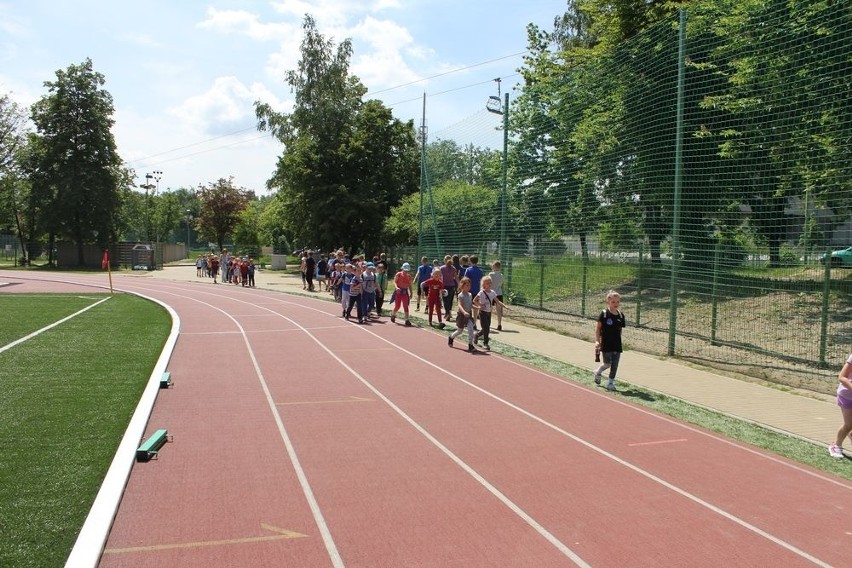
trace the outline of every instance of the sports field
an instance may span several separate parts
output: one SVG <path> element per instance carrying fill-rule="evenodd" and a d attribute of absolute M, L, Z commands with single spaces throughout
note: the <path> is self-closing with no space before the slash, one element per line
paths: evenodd
<path fill-rule="evenodd" d="M 80 294 L 0 294 L 0 313 L 4 319 L 0 331 L 0 418 L 0 566 L 62 566 L 71 549 L 163 345 L 170 326 L 168 315 L 160 306 L 132 295 L 84 292 Z"/>
<path fill-rule="evenodd" d="M 643 405 L 823 470 L 849 476 L 847 460 L 830 460 L 824 449 L 633 387 L 625 387 L 616 398 L 596 396 L 585 372 L 496 345 L 494 353 L 476 358 L 449 348 L 435 333 L 377 322 L 365 329 L 338 321 L 333 307 L 317 300 L 231 288 L 170 284 L 134 279 L 132 287 L 173 303 L 185 321 L 171 367 L 179 383 L 159 398 L 149 427 L 167 425 L 177 436 L 157 462 L 134 467 L 101 566 L 189 566 L 272 558 L 290 565 L 407 565 L 464 555 L 474 567 L 501 557 L 510 565 L 604 565 L 617 559 L 635 566 L 653 557 L 676 561 L 702 552 L 707 560 L 749 561 L 767 552 L 807 564 L 813 536 L 806 531 L 808 510 L 827 495 L 845 496 L 849 484 L 803 470 L 715 436 L 635 409 Z M 168 316 L 157 306 L 123 294 L 112 296 L 84 293 L 39 296 L 0 294 L 0 302 L 14 303 L 19 326 L 4 346 L 57 321 L 61 324 L 0 353 L 4 370 L 25 361 L 9 355 L 29 346 L 37 358 L 56 341 L 79 355 L 50 356 L 50 365 L 21 365 L 23 381 L 2 382 L 3 403 L 15 397 L 37 423 L 53 422 L 51 436 L 35 426 L 16 455 L 32 470 L 16 473 L 35 479 L 29 486 L 16 488 L 3 477 L 0 504 L 3 520 L 25 509 L 30 516 L 13 533 L 3 526 L 0 566 L 60 566 L 67 555 L 168 332 Z M 616 507 L 620 495 L 631 495 L 632 508 L 616 520 L 587 487 L 603 488 L 606 503 Z M 655 548 L 701 525 L 706 539 L 655 552 Z M 593 527 L 640 522 L 630 539 Z M 789 494 L 789 483 L 813 490 L 827 482 L 826 491 L 809 497 Z M 752 512 L 763 492 L 777 501 L 772 512 Z M 229 365 L 204 366 L 216 353 L 229 353 Z M 53 392 L 23 398 L 33 382 Z M 844 555 L 842 547 L 816 551 L 835 561 Z M 141 367 L 133 381 L 114 381 L 115 376 L 130 376 L 131 362 Z M 54 313 L 27 322 L 28 309 Z M 316 373 L 318 359 L 328 362 L 329 373 Z M 733 537 L 738 544 L 733 548 L 716 545 Z M 3 429 L 2 442 L 18 434 Z M 546 369 L 547 373 L 531 372 L 527 364 Z M 504 361 L 501 352 L 524 365 Z"/>

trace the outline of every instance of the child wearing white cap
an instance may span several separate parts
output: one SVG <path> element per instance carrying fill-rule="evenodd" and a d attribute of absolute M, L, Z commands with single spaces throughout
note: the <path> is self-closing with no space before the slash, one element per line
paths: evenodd
<path fill-rule="evenodd" d="M 395 300 L 393 310 L 390 318 L 392 323 L 395 323 L 396 315 L 402 305 L 405 316 L 405 325 L 410 326 L 412 325 L 409 319 L 409 313 L 410 291 L 412 281 L 409 272 L 412 269 L 409 263 L 405 262 L 394 277 L 394 284 L 395 288 L 394 295 Z"/>

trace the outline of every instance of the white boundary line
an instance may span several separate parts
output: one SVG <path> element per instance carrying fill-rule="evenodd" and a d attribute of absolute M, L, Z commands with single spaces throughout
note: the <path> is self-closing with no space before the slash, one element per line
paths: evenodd
<path fill-rule="evenodd" d="M 394 403 L 334 352 L 327 347 L 305 327 L 288 317 L 265 306 L 257 306 L 272 313 L 296 326 L 332 357 L 345 369 L 391 408 L 397 414 L 478 483 L 564 555 L 581 568 L 590 568 L 589 564 L 536 520 L 436 438 Z M 224 310 L 193 297 L 181 295 L 175 292 L 159 291 L 186 298 L 217 309 L 234 321 L 241 331 L 271 409 L 299 478 L 325 541 L 334 566 L 342 568 L 343 564 L 329 531 L 322 516 L 306 476 L 299 462 L 279 412 L 260 369 L 247 335 L 240 324 Z M 229 300 L 254 305 L 249 302 L 228 296 Z M 393 347 L 407 353 L 411 353 L 391 343 Z M 211 292 L 217 299 L 224 297 Z M 372 335 L 390 343 L 376 334 Z M 183 294 L 187 291 L 180 289 Z"/>
<path fill-rule="evenodd" d="M 831 565 L 786 541 L 711 503 L 614 454 L 572 433 L 481 387 L 400 346 L 368 329 L 358 326 L 358 328 L 412 357 L 506 406 L 598 453 L 642 476 L 758 535 L 804 559 L 818 566 L 829 568 Z M 477 473 L 374 387 L 365 379 L 304 328 L 289 317 L 279 314 L 283 318 L 290 321 L 301 329 L 345 368 L 437 447 L 534 528 L 561 551 L 581 566 L 586 566 L 585 562 L 566 546 L 554 537 Z M 229 296 L 232 301 L 250 303 Z M 656 416 L 656 414 L 645 411 L 650 415 Z M 537 371 L 543 375 L 550 376 L 545 373 Z M 678 422 L 669 419 L 673 424 Z M 261 308 L 271 311 L 268 307 Z"/>
<path fill-rule="evenodd" d="M 60 325 L 81 314 L 93 308 L 110 299 L 110 297 L 108 296 L 72 314 L 53 323 L 16 340 L 4 346 L 0 347 L 0 353 L 12 348 L 49 330 Z"/>
<path fill-rule="evenodd" d="M 281 437 L 315 521 L 319 530 L 333 566 L 337 568 L 341 568 L 345 566 L 308 480 L 307 475 L 302 467 L 294 446 L 287 431 L 257 360 L 246 331 L 236 319 L 224 310 L 197 298 L 162 289 L 157 289 L 162 293 L 197 302 L 220 312 L 233 321 L 238 328 L 253 364 L 256 374 L 279 431 Z M 274 315 L 288 319 L 277 312 L 267 309 Z M 223 296 L 212 294 L 220 300 Z M 188 291 L 180 290 L 184 294 Z M 239 300 L 243 303 L 251 303 Z M 298 326 L 296 322 L 291 323 Z"/>
<path fill-rule="evenodd" d="M 514 409 L 528 417 L 558 432 L 588 448 L 604 456 L 609 458 L 627 468 L 647 478 L 660 484 L 678 494 L 696 503 L 705 507 L 710 510 L 755 533 L 799 556 L 817 565 L 821 566 L 830 567 L 830 565 L 785 541 L 778 538 L 773 535 L 722 509 L 674 485 L 639 467 L 634 465 L 603 449 L 598 447 L 591 443 L 557 426 L 514 404 L 468 381 L 467 380 L 452 373 L 408 350 L 399 346 L 369 330 L 359 326 L 360 329 L 389 344 L 412 357 L 436 369 L 482 393 Z M 281 317 L 290 321 L 299 327 L 325 350 L 334 357 L 357 378 L 378 396 L 388 404 L 407 421 L 435 444 L 438 448 L 447 453 L 447 455 L 472 475 L 479 480 L 478 475 L 472 468 L 468 471 L 468 466 L 453 454 L 435 439 L 424 429 L 415 422 L 370 384 L 340 359 L 304 328 L 294 321 L 282 314 L 277 314 Z M 97 560 L 99 560 L 104 543 L 108 534 L 109 528 L 112 522 L 112 515 L 107 525 L 106 533 L 103 536 L 103 540 L 98 548 L 96 552 L 96 558 L 94 564 L 79 564 L 79 566 L 97 566 Z M 267 397 L 272 397 L 266 387 L 265 381 L 261 374 L 250 345 L 247 337 L 243 335 L 246 344 L 250 351 L 254 363 L 263 384 L 264 390 L 267 394 Z M 157 300 L 148 297 L 142 294 L 131 292 L 139 296 L 153 301 L 165 307 L 172 313 L 177 320 L 179 329 L 179 319 L 176 313 L 167 305 Z M 279 422 L 279 428 L 283 428 L 283 424 L 271 398 L 269 398 L 277 422 Z M 68 563 L 66 564 L 66 568 L 69 566 L 76 568 L 77 564 L 71 564 L 71 560 L 80 543 L 79 537 Z M 183 297 L 197 301 L 204 304 L 211 305 L 191 297 L 182 296 L 173 292 L 166 292 L 158 288 L 158 291 L 168 293 L 175 296 Z M 310 309 L 315 311 L 319 311 L 327 315 L 331 315 L 326 312 L 305 306 L 286 301 L 280 303 L 292 304 Z M 519 365 L 532 370 L 536 370 L 543 375 L 550 376 L 548 374 L 536 369 L 523 365 Z M 581 566 L 587 566 L 578 556 L 575 561 L 579 560 Z M 120 490 L 123 491 L 124 484 L 126 484 L 127 479 L 126 475 Z M 243 300 L 238 300 L 230 296 L 230 299 L 245 303 L 250 303 Z M 487 484 L 486 489 L 491 485 L 483 477 L 482 481 Z M 153 382 L 159 390 L 159 379 Z M 120 499 L 120 491 L 119 494 L 119 498 L 115 503 L 116 510 Z M 539 524 L 535 520 L 530 518 L 535 525 L 531 525 L 534 527 Z M 155 373 L 152 374 L 152 380 L 157 376 L 155 366 Z M 343 566 L 342 560 L 340 564 L 335 563 L 335 566 Z M 227 314 L 227 313 L 214 306 L 210 306 Z M 135 456 L 135 441 L 132 448 Z M 101 495 L 100 492 L 96 501 L 96 505 Z M 501 357 L 503 360 L 511 361 L 511 360 Z M 83 537 L 83 531 L 81 531 L 80 537 Z M 261 307 L 270 311 L 274 311 L 267 308 Z M 281 434 L 286 435 L 286 430 Z M 153 397 L 156 398 L 156 390 Z M 111 473 L 113 468 L 111 465 L 110 471 Z M 574 553 L 565 547 L 573 555 Z M 238 327 L 239 323 L 234 320 Z M 126 440 L 122 440 L 123 445 Z M 500 492 L 496 488 L 493 490 Z M 547 531 L 542 526 L 541 529 Z M 119 457 L 117 452 L 116 459 Z M 114 517 L 115 510 L 112 512 Z M 186 291 L 181 289 L 182 293 Z M 137 417 L 134 413 L 134 419 Z M 129 476 L 129 467 L 127 474 Z M 518 508 L 518 511 L 524 512 Z M 89 524 L 87 519 L 86 525 Z M 158 368 L 160 362 L 158 360 Z M 147 415 L 145 419 L 147 423 Z M 561 544 L 557 539 L 557 543 Z M 139 287 L 144 288 L 144 285 Z M 149 382 L 149 387 L 152 385 Z M 94 512 L 95 506 L 92 509 Z M 90 516 L 93 514 L 90 511 Z M 87 527 L 84 524 L 84 529 Z M 288 437 L 285 442 L 289 440 Z M 115 459 L 113 464 L 115 466 Z M 106 479 L 104 484 L 106 486 Z"/>
<path fill-rule="evenodd" d="M 160 387 L 160 380 L 174 349 L 180 329 L 180 318 L 170 306 L 158 300 L 136 292 L 123 291 L 156 303 L 167 310 L 172 319 L 171 331 L 127 428 L 87 517 L 65 564 L 66 568 L 94 568 L 98 566 L 113 521 L 116 514 L 135 459 L 135 452 L 139 442 L 142 438 Z M 83 284 L 100 288 L 106 287 L 94 284 Z"/>

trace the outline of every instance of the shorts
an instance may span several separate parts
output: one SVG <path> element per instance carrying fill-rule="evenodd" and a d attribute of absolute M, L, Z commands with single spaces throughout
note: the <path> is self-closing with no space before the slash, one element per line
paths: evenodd
<path fill-rule="evenodd" d="M 327 279 L 326 275 L 318 275 L 317 278 L 318 281 L 324 281 Z"/>
<path fill-rule="evenodd" d="M 841 408 L 848 409 L 852 409 L 852 399 L 851 399 L 838 395 L 837 398 L 837 403 Z"/>

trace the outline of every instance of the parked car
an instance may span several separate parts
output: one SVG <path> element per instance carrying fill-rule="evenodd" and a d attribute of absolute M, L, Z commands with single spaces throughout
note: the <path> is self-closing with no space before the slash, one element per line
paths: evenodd
<path fill-rule="evenodd" d="M 833 251 L 829 254 L 823 254 L 820 258 L 820 262 L 824 264 L 829 260 L 832 267 L 852 267 L 852 247 Z"/>

